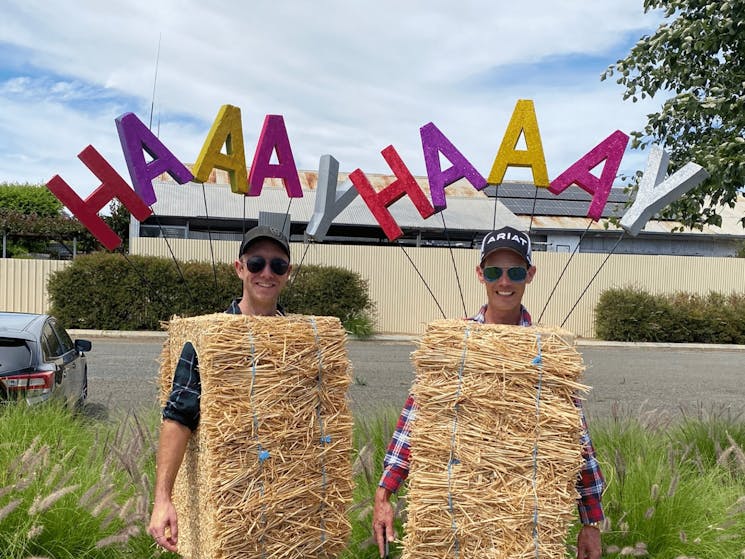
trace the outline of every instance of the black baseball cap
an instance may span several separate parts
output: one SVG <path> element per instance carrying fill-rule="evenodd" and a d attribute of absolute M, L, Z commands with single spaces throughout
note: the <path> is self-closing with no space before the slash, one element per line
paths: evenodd
<path fill-rule="evenodd" d="M 280 247 L 285 253 L 289 260 L 290 254 L 289 242 L 286 237 L 279 229 L 268 226 L 256 226 L 246 233 L 240 246 L 239 254 L 239 258 L 248 251 L 251 245 L 260 240 L 268 240 L 272 241 Z"/>
<path fill-rule="evenodd" d="M 508 249 L 520 255 L 526 262 L 528 266 L 532 266 L 532 255 L 531 242 L 529 236 L 524 232 L 511 227 L 504 227 L 487 234 L 482 241 L 481 248 L 481 264 L 489 254 L 498 249 Z"/>

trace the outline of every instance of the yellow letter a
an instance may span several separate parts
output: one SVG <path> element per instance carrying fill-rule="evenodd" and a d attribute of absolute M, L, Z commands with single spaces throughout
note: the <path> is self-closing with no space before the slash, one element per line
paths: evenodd
<path fill-rule="evenodd" d="M 534 186 L 547 188 L 550 184 L 548 178 L 546 164 L 533 101 L 520 99 L 517 103 L 490 172 L 488 179 L 488 184 L 502 184 L 508 166 L 530 167 L 532 171 Z M 525 138 L 526 150 L 515 149 L 522 132 Z"/>
<path fill-rule="evenodd" d="M 192 172 L 197 182 L 206 182 L 213 168 L 223 169 L 228 172 L 232 192 L 246 194 L 248 190 L 247 179 L 247 172 L 243 139 L 240 108 L 230 105 L 223 105 L 220 109 L 193 168 Z M 221 153 L 223 145 L 225 146 L 225 153 Z"/>

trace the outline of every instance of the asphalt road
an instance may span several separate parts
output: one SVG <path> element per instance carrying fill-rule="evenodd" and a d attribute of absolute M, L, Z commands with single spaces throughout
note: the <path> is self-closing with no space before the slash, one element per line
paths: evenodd
<path fill-rule="evenodd" d="M 583 346 L 579 347 L 587 367 L 584 382 L 593 387 L 585 406 L 588 417 L 600 417 L 618 413 L 676 417 L 683 413 L 695 414 L 701 411 L 742 415 L 745 411 L 745 349 L 737 350 L 624 346 Z M 94 347 L 88 355 L 89 371 L 89 399 L 87 407 L 91 414 L 103 417 L 157 407 L 158 358 L 162 340 L 146 338 L 91 338 Z M 389 407 L 399 411 L 405 400 L 413 377 L 410 354 L 415 348 L 411 342 L 350 341 L 347 346 L 353 366 L 353 381 L 350 391 L 353 411 L 367 415 Z"/>

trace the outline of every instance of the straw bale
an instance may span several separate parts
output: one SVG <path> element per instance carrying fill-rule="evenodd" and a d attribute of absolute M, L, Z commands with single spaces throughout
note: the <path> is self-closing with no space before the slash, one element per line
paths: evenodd
<path fill-rule="evenodd" d="M 286 317 L 253 317 L 223 313 L 169 321 L 169 336 L 163 350 L 161 368 L 161 398 L 164 403 L 171 388 L 174 368 L 185 342 L 190 341 L 197 351 L 202 386 L 200 426 L 192 436 L 174 488 L 174 501 L 179 517 L 179 552 L 193 559 L 336 557 L 345 547 L 350 530 L 346 511 L 352 499 L 352 418 L 346 397 L 352 370 L 345 349 L 346 334 L 337 318 L 293 315 Z"/>
<path fill-rule="evenodd" d="M 572 397 L 586 393 L 589 388 L 579 383 L 584 368 L 581 357 L 574 347 L 571 333 L 557 329 L 480 324 L 458 320 L 442 320 L 431 323 L 412 356 L 416 371 L 412 392 L 418 405 L 411 435 L 411 465 L 409 478 L 408 509 L 403 559 L 564 557 L 567 529 L 575 514 L 577 494 L 575 483 L 582 464 L 580 441 L 580 417 Z M 533 362 L 539 354 L 538 338 L 540 342 L 540 363 Z"/>

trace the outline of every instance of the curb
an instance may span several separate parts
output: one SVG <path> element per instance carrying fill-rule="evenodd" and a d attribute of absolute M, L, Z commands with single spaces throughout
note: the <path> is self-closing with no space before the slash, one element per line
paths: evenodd
<path fill-rule="evenodd" d="M 627 342 L 611 341 L 588 339 L 577 339 L 577 346 L 596 347 L 623 347 L 646 348 L 660 348 L 665 349 L 709 351 L 745 351 L 745 345 L 727 344 L 711 344 L 689 343 L 671 343 L 649 342 Z"/>
<path fill-rule="evenodd" d="M 74 329 L 68 329 L 67 331 L 71 338 L 84 338 L 88 337 L 95 338 L 128 338 L 151 339 L 159 339 L 163 340 L 167 338 L 167 332 L 161 331 L 130 331 L 108 330 Z"/>
<path fill-rule="evenodd" d="M 634 348 L 666 349 L 708 351 L 731 351 L 736 352 L 745 351 L 745 345 L 722 344 L 670 343 L 644 342 L 625 342 L 588 339 L 576 339 L 576 346 L 581 347 L 601 347 Z M 168 332 L 160 331 L 134 331 L 100 330 L 68 329 L 68 332 L 72 338 L 84 338 L 143 339 L 165 340 Z M 350 334 L 347 338 L 352 341 L 369 342 L 382 342 L 415 343 L 422 335 L 392 334 L 381 334 L 362 339 Z"/>

